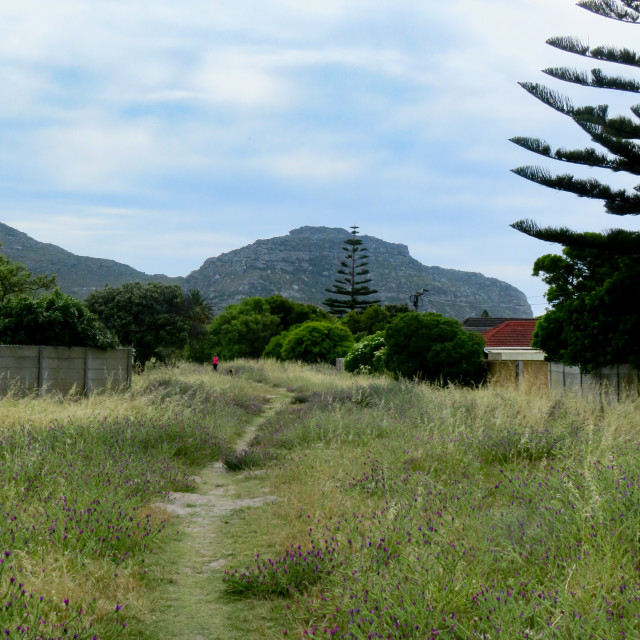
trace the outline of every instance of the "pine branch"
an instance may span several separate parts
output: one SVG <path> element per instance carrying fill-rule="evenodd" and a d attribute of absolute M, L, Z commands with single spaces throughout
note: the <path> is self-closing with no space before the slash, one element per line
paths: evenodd
<path fill-rule="evenodd" d="M 600 153 L 595 148 L 588 148 L 577 150 L 568 150 L 561 148 L 555 151 L 552 150 L 549 144 L 544 141 L 537 139 L 522 137 L 510 138 L 510 141 L 527 150 L 542 156 L 566 162 L 588 166 L 610 169 L 616 171 L 625 170 L 618 166 L 618 161 Z"/>
<path fill-rule="evenodd" d="M 587 87 L 606 88 L 623 91 L 636 93 L 640 93 L 640 83 L 629 79 L 618 76 L 609 76 L 605 74 L 599 69 L 592 69 L 591 74 L 591 78 L 586 72 L 562 67 L 553 67 L 542 70 L 544 73 L 557 79 Z"/>
<path fill-rule="evenodd" d="M 581 0 L 577 5 L 591 12 L 601 16 L 625 22 L 636 23 L 640 20 L 640 3 L 630 0 Z"/>
<path fill-rule="evenodd" d="M 537 83 L 521 82 L 518 84 L 533 96 L 552 108 L 566 115 L 572 115 L 574 110 L 573 104 L 568 97 Z"/>
<path fill-rule="evenodd" d="M 569 174 L 553 175 L 545 169 L 538 167 L 526 166 L 513 169 L 512 172 L 526 179 L 546 187 L 572 193 L 579 196 L 594 199 L 600 199 L 604 201 L 606 211 L 615 215 L 636 215 L 640 213 L 640 195 L 632 195 L 623 190 L 613 190 L 608 186 L 595 179 L 580 179 Z"/>
<path fill-rule="evenodd" d="M 577 124 L 587 133 L 588 133 L 593 141 L 602 146 L 617 157 L 611 160 L 611 166 L 605 167 L 617 172 L 625 171 L 635 175 L 640 175 L 640 146 L 633 142 L 623 139 L 614 137 L 606 134 L 601 126 L 583 122 L 576 120 Z"/>
<path fill-rule="evenodd" d="M 566 227 L 539 227 L 534 221 L 525 219 L 511 224 L 511 227 L 531 237 L 541 240 L 575 248 L 587 248 L 619 254 L 631 255 L 640 254 L 640 233 L 619 229 L 612 229 L 600 234 L 589 232 L 585 233 L 572 231 Z"/>
<path fill-rule="evenodd" d="M 640 68 L 640 55 L 634 51 L 627 48 L 622 49 L 606 46 L 600 46 L 592 48 L 579 39 L 574 37 L 560 36 L 547 39 L 546 43 L 553 47 L 566 52 L 597 60 L 616 63 L 633 67 Z"/>

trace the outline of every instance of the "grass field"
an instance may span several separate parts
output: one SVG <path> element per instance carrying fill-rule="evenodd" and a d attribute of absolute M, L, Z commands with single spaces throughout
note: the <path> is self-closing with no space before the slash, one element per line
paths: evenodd
<path fill-rule="evenodd" d="M 375 377 L 354 377 L 323 367 L 237 362 L 233 379 L 196 367 L 151 371 L 136 379 L 130 393 L 77 400 L 53 398 L 0 400 L 0 479 L 4 520 L 0 537 L 5 556 L 0 568 L 4 600 L 0 627 L 19 637 L 64 637 L 193 637 L 170 632 L 154 599 L 156 593 L 171 594 L 170 572 L 189 561 L 189 546 L 182 544 L 179 558 L 171 554 L 179 526 L 155 505 L 167 491 L 190 491 L 200 470 L 222 457 L 230 470 L 226 477 L 239 497 L 267 491 L 279 499 L 253 508 L 234 509 L 211 523 L 223 561 L 203 583 L 201 610 L 211 615 L 211 638 L 327 637 L 346 638 L 518 638 L 640 638 L 640 415 L 637 400 L 604 407 L 527 390 L 439 388 Z M 274 388 L 286 388 L 287 400 L 258 418 Z M 256 424 L 256 432 L 246 449 L 231 451 L 248 423 Z"/>

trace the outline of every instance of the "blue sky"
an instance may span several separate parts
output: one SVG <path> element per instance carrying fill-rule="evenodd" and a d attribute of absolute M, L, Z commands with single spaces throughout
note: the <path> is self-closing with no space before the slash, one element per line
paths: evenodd
<path fill-rule="evenodd" d="M 545 138 L 555 146 L 580 146 L 588 142 L 570 121 L 536 101 L 518 86 L 517 81 L 541 81 L 571 95 L 577 103 L 613 103 L 610 93 L 564 85 L 542 75 L 542 67 L 564 65 L 585 67 L 584 61 L 543 44 L 550 35 L 576 35 L 594 44 L 634 45 L 635 28 L 591 15 L 568 0 L 449 0 L 445 3 L 426 0 L 186 0 L 24 0 L 0 4 L 0 221 L 79 254 L 117 259 L 145 272 L 185 275 L 210 257 L 303 225 L 360 226 L 361 232 L 408 245 L 412 255 L 425 264 L 475 271 L 510 282 L 528 294 L 535 313 L 544 311 L 543 283 L 529 275 L 534 259 L 555 248 L 512 231 L 508 224 L 526 216 L 542 223 L 596 230 L 618 225 L 634 229 L 634 222 L 605 215 L 600 204 L 538 187 L 508 172 L 510 168 L 539 161 L 507 140 L 518 134 Z M 614 184 L 631 186 L 624 176 L 602 176 Z M 616 96 L 614 105 L 622 112 L 633 102 Z"/>

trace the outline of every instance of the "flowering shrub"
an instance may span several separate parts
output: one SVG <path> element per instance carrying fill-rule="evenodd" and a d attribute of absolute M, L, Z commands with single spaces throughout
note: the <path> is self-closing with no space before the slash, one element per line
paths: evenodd
<path fill-rule="evenodd" d="M 344 366 L 347 372 L 356 373 L 382 373 L 384 370 L 384 355 L 385 341 L 383 332 L 379 332 L 364 338 L 354 345 L 345 358 Z"/>

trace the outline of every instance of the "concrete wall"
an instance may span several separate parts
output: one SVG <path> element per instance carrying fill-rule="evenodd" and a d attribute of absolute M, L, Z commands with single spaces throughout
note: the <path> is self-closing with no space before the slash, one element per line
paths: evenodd
<path fill-rule="evenodd" d="M 41 392 L 78 393 L 91 393 L 107 389 L 130 388 L 132 371 L 132 351 L 128 348 L 104 350 L 80 347 L 16 346 L 0 345 L 0 395 L 11 389 L 22 390 L 29 392 L 37 390 Z"/>
<path fill-rule="evenodd" d="M 603 368 L 593 373 L 587 374 L 581 373 L 579 367 L 567 366 L 561 363 L 549 363 L 549 384 L 551 389 L 569 391 L 591 399 L 600 399 L 606 402 L 615 401 L 627 397 L 637 398 L 640 390 L 638 371 L 630 365 L 619 365 Z"/>

